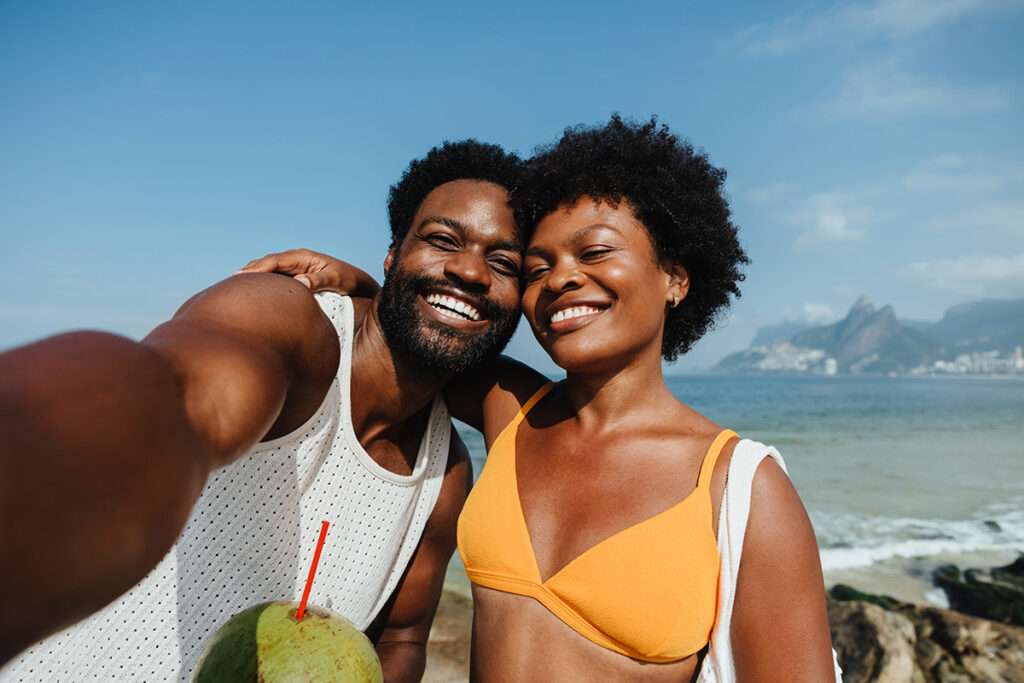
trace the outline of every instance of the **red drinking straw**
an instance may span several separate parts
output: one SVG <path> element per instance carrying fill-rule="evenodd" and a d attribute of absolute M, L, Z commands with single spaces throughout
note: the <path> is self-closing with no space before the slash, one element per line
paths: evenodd
<path fill-rule="evenodd" d="M 295 616 L 297 622 L 301 621 L 304 615 L 307 603 L 325 539 L 329 525 L 328 521 L 324 520 L 321 527 L 319 537 L 305 585 L 301 600 Z"/>

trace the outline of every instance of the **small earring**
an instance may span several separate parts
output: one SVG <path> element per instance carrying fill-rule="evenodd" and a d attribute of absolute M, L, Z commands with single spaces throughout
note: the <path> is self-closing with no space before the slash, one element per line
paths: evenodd
<path fill-rule="evenodd" d="M 674 294 L 672 298 L 672 300 L 671 307 L 674 308 L 678 306 L 680 299 L 678 294 Z"/>

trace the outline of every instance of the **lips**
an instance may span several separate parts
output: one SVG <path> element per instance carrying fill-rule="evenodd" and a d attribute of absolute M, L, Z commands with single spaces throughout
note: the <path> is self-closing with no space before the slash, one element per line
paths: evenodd
<path fill-rule="evenodd" d="M 548 327 L 552 332 L 563 333 L 578 329 L 592 322 L 610 308 L 611 304 L 607 302 L 584 301 L 568 301 L 553 306 L 545 313 L 548 320 Z"/>
<path fill-rule="evenodd" d="M 424 297 L 427 303 L 433 308 L 443 313 L 460 317 L 464 320 L 477 322 L 481 320 L 482 316 L 478 308 L 474 305 L 466 301 L 451 295 L 438 293 L 429 293 Z"/>
<path fill-rule="evenodd" d="M 554 313 L 550 318 L 550 322 L 554 323 L 600 313 L 603 309 L 587 305 L 582 306 L 576 306 L 569 308 L 560 310 Z"/>

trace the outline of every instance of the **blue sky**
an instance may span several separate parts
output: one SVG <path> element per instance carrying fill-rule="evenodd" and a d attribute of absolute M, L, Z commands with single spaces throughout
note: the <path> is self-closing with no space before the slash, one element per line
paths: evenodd
<path fill-rule="evenodd" d="M 1024 2 L 1005 0 L 862 0 L 842 3 L 731 3 L 728 8 L 695 3 L 429 3 L 348 8 L 339 3 L 6 3 L 0 7 L 0 272 L 0 349 L 69 328 L 90 327 L 141 336 L 188 296 L 264 252 L 303 245 L 345 256 L 378 276 L 387 241 L 385 194 L 409 161 L 443 140 L 475 136 L 527 154 L 571 124 L 602 122 L 613 111 L 640 118 L 655 114 L 729 171 L 727 187 L 743 242 L 752 258 L 743 295 L 717 329 L 674 368 L 697 371 L 749 342 L 758 327 L 785 319 L 834 320 L 862 293 L 910 318 L 937 319 L 950 304 L 985 297 L 1024 296 L 1024 146 L 1022 103 Z M 513 354 L 550 369 L 524 326 L 510 348 Z"/>

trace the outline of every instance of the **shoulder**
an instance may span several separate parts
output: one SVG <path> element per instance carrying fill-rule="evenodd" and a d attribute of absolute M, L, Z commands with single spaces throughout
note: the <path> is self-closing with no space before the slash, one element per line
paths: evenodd
<path fill-rule="evenodd" d="M 183 321 L 191 328 L 213 331 L 220 337 L 250 348 L 271 351 L 283 360 L 292 378 L 293 389 L 297 379 L 303 387 L 308 382 L 320 399 L 337 370 L 340 349 L 335 328 L 310 291 L 300 283 L 283 275 L 263 273 L 251 273 L 235 275 L 195 295 L 179 309 L 172 322 Z"/>
<path fill-rule="evenodd" d="M 731 630 L 739 677 L 765 681 L 774 676 L 781 680 L 833 680 L 833 665 L 825 601 L 825 590 L 817 544 L 811 522 L 795 488 L 784 469 L 775 458 L 766 455 L 758 461 L 751 486 L 750 511 L 744 538 L 735 599 L 735 610 Z"/>
<path fill-rule="evenodd" d="M 522 406 L 538 391 L 550 381 L 547 377 L 524 363 L 504 355 L 500 355 L 494 362 L 492 373 L 494 378 L 496 393 L 512 398 L 518 407 Z"/>
<path fill-rule="evenodd" d="M 485 397 L 483 404 L 485 432 L 489 444 L 507 424 L 512 421 L 526 403 L 551 381 L 547 377 L 521 362 L 502 355 L 495 362 L 493 386 Z"/>
<path fill-rule="evenodd" d="M 784 556 L 787 564 L 806 566 L 820 581 L 820 565 L 817 544 L 810 518 L 790 477 L 776 458 L 769 454 L 769 447 L 756 443 L 747 443 L 738 455 L 744 462 L 736 464 L 745 466 L 744 477 L 750 477 L 749 513 L 744 537 L 742 566 L 748 579 L 758 576 L 769 579 L 780 560 Z"/>
<path fill-rule="evenodd" d="M 329 324 L 311 292 L 300 283 L 286 276 L 263 273 L 247 273 L 233 276 L 198 293 L 181 306 L 174 317 L 206 322 L 210 324 L 243 332 L 258 330 L 284 337 L 297 337 Z"/>
<path fill-rule="evenodd" d="M 815 536 L 809 517 L 797 491 L 787 473 L 773 457 L 764 456 L 757 465 L 751 486 L 750 499 L 750 513 L 744 547 L 744 563 L 748 558 L 757 563 L 762 556 L 776 553 L 780 547 L 801 552 L 795 559 L 812 559 L 818 566 L 818 551 Z"/>
<path fill-rule="evenodd" d="M 527 402 L 531 396 L 549 381 L 545 376 L 523 363 L 504 355 L 500 355 L 484 365 L 453 379 L 445 390 L 445 398 L 456 417 L 484 433 L 489 440 L 512 419 L 521 406 Z"/>

